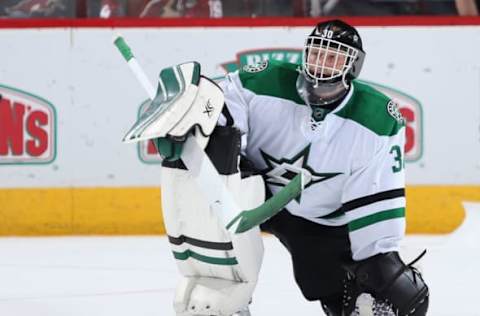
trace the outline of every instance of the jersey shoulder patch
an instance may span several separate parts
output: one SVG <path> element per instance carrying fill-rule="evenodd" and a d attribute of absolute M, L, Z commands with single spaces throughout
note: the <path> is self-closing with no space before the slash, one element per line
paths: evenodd
<path fill-rule="evenodd" d="M 245 65 L 239 72 L 239 76 L 243 87 L 258 95 L 263 95 L 276 97 L 289 100 L 299 104 L 306 104 L 298 94 L 296 87 L 296 81 L 299 74 L 298 69 L 299 65 L 272 60 L 269 61 L 264 61 L 255 65 Z"/>
<path fill-rule="evenodd" d="M 267 69 L 269 64 L 268 59 L 257 64 L 251 65 L 244 65 L 242 69 L 244 73 L 257 73 L 263 71 Z"/>
<path fill-rule="evenodd" d="M 389 136 L 396 135 L 401 128 L 405 125 L 405 121 L 400 112 L 398 104 L 382 93 L 367 84 L 354 80 L 353 83 L 353 93 L 350 99 L 344 107 L 335 114 L 341 117 L 355 121 L 380 136 Z"/>

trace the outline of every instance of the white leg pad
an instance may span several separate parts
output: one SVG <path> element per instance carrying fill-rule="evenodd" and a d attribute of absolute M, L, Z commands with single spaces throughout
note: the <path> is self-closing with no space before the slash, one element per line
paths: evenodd
<path fill-rule="evenodd" d="M 226 230 L 224 222 L 208 204 L 188 172 L 178 169 L 162 168 L 162 203 L 165 224 L 179 271 L 183 276 L 177 287 L 174 305 L 177 316 L 211 315 L 220 316 L 248 315 L 248 306 L 254 291 L 263 258 L 263 241 L 258 226 L 241 234 L 231 234 Z M 238 173 L 230 176 L 222 176 L 223 180 L 242 209 L 251 209 L 261 204 L 264 200 L 264 187 L 262 178 L 258 176 L 242 179 Z"/>
<path fill-rule="evenodd" d="M 251 299 L 251 295 L 255 284 L 244 282 L 236 282 L 224 279 L 204 278 L 200 277 L 198 278 L 183 278 L 178 287 L 174 302 L 174 307 L 177 315 L 206 315 L 230 316 L 242 311 L 247 307 Z"/>

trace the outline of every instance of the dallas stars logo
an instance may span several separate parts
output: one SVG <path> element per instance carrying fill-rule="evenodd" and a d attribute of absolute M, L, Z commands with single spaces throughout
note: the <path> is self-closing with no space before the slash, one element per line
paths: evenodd
<path fill-rule="evenodd" d="M 305 189 L 317 183 L 327 180 L 342 173 L 316 173 L 307 163 L 310 149 L 310 145 L 309 145 L 291 159 L 277 159 L 260 150 L 263 158 L 268 167 L 262 173 L 265 175 L 267 184 L 284 187 L 298 174 L 302 172 L 307 174 L 311 177 L 311 181 L 305 186 Z M 301 197 L 301 193 L 295 200 L 300 204 Z"/>

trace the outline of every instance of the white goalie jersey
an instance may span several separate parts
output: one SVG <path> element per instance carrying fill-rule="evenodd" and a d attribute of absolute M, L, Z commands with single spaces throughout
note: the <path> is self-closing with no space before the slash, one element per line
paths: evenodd
<path fill-rule="evenodd" d="M 405 232 L 404 147 L 404 122 L 397 105 L 384 95 L 365 84 L 354 81 L 345 99 L 335 110 L 329 113 L 320 124 L 311 118 L 312 111 L 299 96 L 296 89 L 296 81 L 299 74 L 296 65 L 270 61 L 255 67 L 246 67 L 240 71 L 229 75 L 220 83 L 225 95 L 225 102 L 237 128 L 243 133 L 242 144 L 243 153 L 263 172 L 268 188 L 273 195 L 301 171 L 310 173 L 312 179 L 301 194 L 285 208 L 292 214 L 320 224 L 335 226 L 348 224 L 353 260 L 360 260 L 379 253 L 398 250 L 398 245 Z"/>

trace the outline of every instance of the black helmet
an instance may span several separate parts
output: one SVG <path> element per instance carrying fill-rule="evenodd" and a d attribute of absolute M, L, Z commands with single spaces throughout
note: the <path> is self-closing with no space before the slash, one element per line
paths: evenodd
<path fill-rule="evenodd" d="M 358 76 L 362 67 L 365 55 L 363 50 L 361 37 L 355 28 L 339 20 L 331 20 L 318 24 L 307 38 L 305 43 L 302 66 L 305 77 L 316 86 L 323 83 L 330 83 L 342 81 L 346 88 L 349 82 Z"/>

